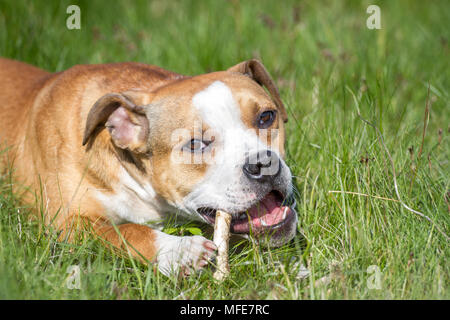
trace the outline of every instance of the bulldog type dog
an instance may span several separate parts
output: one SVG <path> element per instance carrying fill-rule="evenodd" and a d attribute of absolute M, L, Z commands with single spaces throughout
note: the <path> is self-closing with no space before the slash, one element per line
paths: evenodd
<path fill-rule="evenodd" d="M 97 65 L 78 65 L 62 72 L 50 73 L 24 63 L 0 58 L 0 140 L 8 147 L 3 164 L 13 165 L 16 184 L 31 186 L 22 199 L 34 204 L 37 199 L 46 212 L 45 223 L 56 227 L 68 238 L 82 227 L 118 249 L 128 248 L 133 255 L 144 261 L 156 263 L 160 271 L 167 275 L 182 269 L 196 270 L 205 267 L 214 256 L 216 247 L 213 242 L 201 236 L 174 236 L 162 232 L 160 222 L 173 215 L 214 225 L 214 212 L 219 209 L 232 213 L 231 232 L 245 236 L 251 233 L 257 240 L 266 234 L 271 245 L 278 246 L 292 239 L 296 231 L 297 218 L 292 199 L 291 172 L 282 159 L 284 155 L 284 125 L 287 115 L 275 84 L 262 64 L 256 60 L 245 61 L 223 71 L 187 77 L 155 66 L 138 63 L 120 63 Z"/>

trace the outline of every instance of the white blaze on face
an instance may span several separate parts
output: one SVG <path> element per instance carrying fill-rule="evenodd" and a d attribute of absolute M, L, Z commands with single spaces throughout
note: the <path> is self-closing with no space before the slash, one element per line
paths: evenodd
<path fill-rule="evenodd" d="M 234 98 L 230 89 L 222 81 L 216 81 L 208 87 L 194 96 L 192 101 L 194 106 L 198 111 L 202 119 L 210 128 L 208 136 L 214 135 L 215 139 L 212 145 L 216 150 L 214 158 L 209 169 L 202 182 L 184 199 L 184 203 L 187 208 L 194 208 L 200 204 L 204 206 L 219 207 L 223 209 L 232 208 L 246 209 L 249 202 L 253 201 L 257 196 L 253 190 L 246 190 L 246 187 L 241 184 L 242 166 L 249 152 L 268 149 L 267 144 L 261 141 L 254 130 L 247 129 L 242 120 L 239 106 Z"/>
<path fill-rule="evenodd" d="M 214 135 L 216 139 L 215 146 L 218 151 L 214 159 L 214 163 L 222 165 L 227 163 L 232 166 L 236 166 L 243 163 L 245 153 L 258 147 L 263 148 L 267 148 L 258 138 L 254 130 L 247 129 L 241 119 L 241 115 L 239 105 L 235 100 L 230 89 L 222 82 L 215 81 L 206 89 L 196 94 L 193 98 L 193 105 L 199 112 L 203 121 L 210 126 L 210 131 L 206 135 Z"/>
<path fill-rule="evenodd" d="M 236 128 L 244 129 L 245 128 L 240 117 L 241 116 L 239 107 L 237 103 L 233 98 L 231 90 L 221 81 L 216 81 L 204 90 L 196 94 L 192 99 L 194 107 L 201 113 L 203 120 L 209 124 L 213 128 L 220 128 L 224 129 L 233 125 Z"/>

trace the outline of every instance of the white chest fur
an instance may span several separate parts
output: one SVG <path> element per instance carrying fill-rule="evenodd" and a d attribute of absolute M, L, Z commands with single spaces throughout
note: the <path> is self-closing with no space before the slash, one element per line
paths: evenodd
<path fill-rule="evenodd" d="M 163 219 L 164 208 L 158 199 L 156 194 L 150 183 L 146 183 L 142 184 L 136 181 L 126 170 L 122 168 L 119 174 L 119 182 L 115 187 L 113 193 L 104 193 L 97 191 L 97 197 L 104 207 L 107 215 L 109 219 L 116 223 L 130 222 L 137 223 L 156 222 Z"/>

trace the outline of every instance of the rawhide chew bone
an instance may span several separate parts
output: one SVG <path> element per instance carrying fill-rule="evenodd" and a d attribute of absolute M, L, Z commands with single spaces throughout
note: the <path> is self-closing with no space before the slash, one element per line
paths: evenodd
<path fill-rule="evenodd" d="M 228 259 L 228 253 L 230 233 L 230 225 L 232 218 L 231 214 L 223 211 L 217 210 L 216 214 L 213 241 L 216 245 L 218 249 L 216 269 L 213 275 L 214 279 L 221 281 L 225 279 L 228 275 L 230 271 Z"/>

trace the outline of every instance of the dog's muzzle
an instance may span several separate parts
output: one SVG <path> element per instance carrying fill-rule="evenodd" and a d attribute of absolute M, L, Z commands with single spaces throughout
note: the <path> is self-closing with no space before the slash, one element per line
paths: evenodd
<path fill-rule="evenodd" d="M 235 234 L 249 234 L 258 238 L 265 236 L 272 238 L 278 243 L 286 242 L 278 239 L 290 240 L 295 233 L 297 218 L 297 214 L 295 210 L 295 200 L 292 194 L 285 186 L 287 182 L 282 177 L 282 164 L 280 159 L 276 153 L 269 150 L 262 150 L 264 151 L 255 152 L 248 154 L 242 167 L 244 183 L 248 185 L 259 194 L 258 200 L 250 203 L 248 207 L 239 212 L 231 210 L 232 216 L 230 231 Z M 218 209 L 223 210 L 225 208 L 215 207 L 201 207 L 196 210 L 206 222 L 213 225 L 215 224 L 215 214 Z"/>
<path fill-rule="evenodd" d="M 230 231 L 235 234 L 250 234 L 256 236 L 267 235 L 273 237 L 274 233 L 282 235 L 284 228 L 290 229 L 290 227 L 296 220 L 296 213 L 295 209 L 296 203 L 293 196 L 286 198 L 277 190 L 272 190 L 261 200 L 246 210 L 242 212 L 232 215 Z M 210 208 L 199 208 L 198 213 L 209 223 L 214 225 L 216 209 Z"/>

